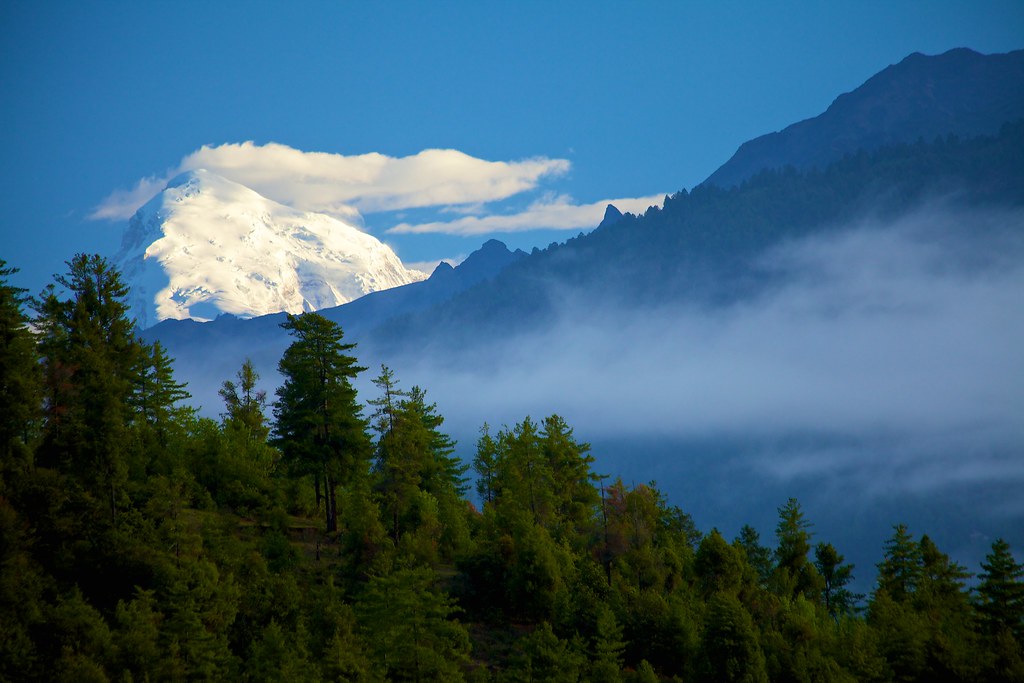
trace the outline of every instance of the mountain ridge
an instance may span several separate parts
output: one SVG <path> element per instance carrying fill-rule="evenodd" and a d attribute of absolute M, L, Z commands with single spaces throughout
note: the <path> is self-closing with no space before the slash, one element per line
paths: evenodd
<path fill-rule="evenodd" d="M 1024 122 L 1005 122 L 997 134 L 961 138 L 946 135 L 846 154 L 826 167 L 801 171 L 793 167 L 763 169 L 730 189 L 709 182 L 667 198 L 664 206 L 636 216 L 608 207 L 601 225 L 591 232 L 527 255 L 488 243 L 480 251 L 501 257 L 477 276 L 468 277 L 479 257 L 473 255 L 457 268 L 438 266 L 428 280 L 371 295 L 321 313 L 338 323 L 369 358 L 390 363 L 400 356 L 426 358 L 452 367 L 487 354 L 496 341 L 504 342 L 558 321 L 558 312 L 569 306 L 607 317 L 617 311 L 639 311 L 669 304 L 702 307 L 728 306 L 772 284 L 772 276 L 758 267 L 758 256 L 774 245 L 839 228 L 871 216 L 888 220 L 936 200 L 954 199 L 968 206 L 1024 206 Z M 261 371 L 272 372 L 287 340 L 277 327 L 284 314 L 252 320 L 156 327 L 149 339 L 195 336 L 194 342 L 167 344 L 171 355 L 189 364 L 206 364 L 210 340 L 242 340 L 265 356 Z M 232 371 L 218 368 L 202 375 L 225 378 Z"/>
<path fill-rule="evenodd" d="M 702 183 L 727 188 L 741 183 L 763 169 L 781 169 L 789 164 L 800 171 L 827 165 L 859 150 L 871 151 L 888 144 L 916 142 L 920 137 L 926 141 L 950 134 L 966 137 L 997 134 L 1001 124 L 1024 117 L 1024 50 L 988 55 L 981 54 L 967 48 L 955 48 L 939 55 L 929 56 L 916 52 L 877 73 L 852 91 L 839 95 L 823 113 L 743 143 L 732 157 Z"/>

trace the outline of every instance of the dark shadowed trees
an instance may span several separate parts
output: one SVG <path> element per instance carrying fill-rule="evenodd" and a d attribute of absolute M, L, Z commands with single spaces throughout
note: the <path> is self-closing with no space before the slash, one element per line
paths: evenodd
<path fill-rule="evenodd" d="M 95 505 L 104 500 L 111 520 L 115 519 L 126 477 L 127 429 L 131 421 L 133 388 L 139 383 L 138 370 L 149 364 L 140 360 L 146 350 L 134 334 L 134 323 L 128 318 L 127 289 L 118 272 L 101 256 L 79 254 L 67 262 L 69 272 L 56 278 L 60 290 L 51 285 L 35 303 L 38 315 L 36 319 L 45 380 L 45 422 L 39 460 L 44 464 L 56 467 L 74 479 Z"/>
<path fill-rule="evenodd" d="M 41 400 L 41 375 L 33 337 L 28 328 L 28 318 L 24 309 L 28 301 L 25 290 L 12 285 L 8 279 L 18 271 L 10 267 L 0 258 L 0 478 L 5 469 L 19 463 L 24 464 L 29 456 L 27 446 L 39 421 Z"/>

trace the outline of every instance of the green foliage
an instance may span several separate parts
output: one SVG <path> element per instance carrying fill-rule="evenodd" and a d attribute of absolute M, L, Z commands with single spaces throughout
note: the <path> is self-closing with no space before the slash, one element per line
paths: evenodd
<path fill-rule="evenodd" d="M 852 573 L 854 566 L 850 564 L 843 564 L 844 559 L 830 543 L 818 543 L 815 549 L 815 566 L 824 583 L 823 596 L 825 607 L 828 613 L 837 619 L 840 614 L 851 612 L 862 595 L 852 593 L 847 587 L 853 577 Z"/>
<path fill-rule="evenodd" d="M 68 274 L 56 278 L 64 299 L 52 284 L 34 304 L 38 315 L 34 322 L 39 332 L 38 348 L 43 360 L 45 418 L 42 441 L 35 457 L 40 464 L 58 469 L 82 489 L 84 501 L 97 513 L 104 509 L 111 523 L 115 520 L 118 508 L 124 505 L 124 486 L 127 480 L 127 464 L 124 457 L 132 415 L 132 390 L 139 382 L 140 358 L 146 351 L 133 332 L 133 324 L 127 316 L 127 290 L 118 273 L 102 257 L 79 254 L 67 262 Z"/>
<path fill-rule="evenodd" d="M 543 621 L 538 627 L 520 641 L 519 645 L 520 655 L 514 660 L 513 665 L 503 680 L 512 681 L 529 681 L 566 682 L 579 680 L 584 668 L 585 661 L 577 643 L 570 643 L 558 637 L 553 631 L 549 622 Z"/>
<path fill-rule="evenodd" d="M 747 564 L 754 571 L 758 585 L 767 586 L 773 570 L 771 550 L 761 544 L 758 532 L 749 525 L 744 525 L 734 543 L 743 551 Z"/>
<path fill-rule="evenodd" d="M 726 542 L 716 528 L 701 541 L 695 560 L 695 569 L 701 589 L 706 598 L 718 593 L 727 593 L 735 595 L 740 587 L 744 571 L 744 559 L 739 550 Z"/>
<path fill-rule="evenodd" d="M 1024 565 L 1015 561 L 1008 543 L 1002 539 L 997 539 L 991 546 L 992 550 L 981 565 L 983 572 L 979 574 L 980 581 L 977 587 L 977 608 L 985 629 L 992 634 L 1006 629 L 1020 641 L 1024 636 Z"/>
<path fill-rule="evenodd" d="M 692 557 L 694 541 L 699 539 L 688 516 L 677 508 L 668 506 L 664 497 L 653 482 L 628 489 L 618 480 L 611 486 L 606 488 L 602 508 L 602 555 L 609 564 L 611 579 L 642 589 L 647 587 L 672 588 L 684 580 L 684 569 Z"/>
<path fill-rule="evenodd" d="M 266 440 L 270 431 L 265 418 L 266 400 L 266 392 L 256 388 L 260 378 L 250 359 L 246 359 L 237 375 L 237 383 L 226 379 L 218 393 L 225 402 L 226 411 L 222 416 L 224 425 L 227 430 L 240 432 L 244 442 L 263 444 Z"/>
<path fill-rule="evenodd" d="M 944 679 L 963 680 L 977 675 L 978 659 L 971 654 L 977 649 L 974 621 L 964 584 L 968 574 L 939 550 L 927 535 L 915 543 L 905 525 L 896 525 L 893 536 L 886 543 L 884 561 L 879 564 L 878 587 L 869 605 L 869 621 L 880 634 L 880 651 L 886 659 L 897 680 Z"/>
<path fill-rule="evenodd" d="M 598 613 L 595 625 L 595 632 L 589 654 L 589 670 L 587 678 L 593 681 L 601 681 L 605 683 L 616 683 L 622 680 L 621 673 L 625 648 L 625 642 L 623 638 L 623 629 L 616 618 L 614 613 L 607 605 L 603 605 Z"/>
<path fill-rule="evenodd" d="M 30 452 L 28 448 L 40 418 L 41 392 L 41 375 L 34 340 L 28 328 L 28 319 L 23 309 L 28 301 L 24 294 L 25 290 L 9 285 L 9 278 L 18 271 L 10 267 L 0 258 L 0 494 L 3 490 L 3 481 L 9 469 L 26 467 Z"/>
<path fill-rule="evenodd" d="M 356 365 L 356 359 L 346 354 L 355 346 L 342 343 L 343 332 L 336 324 L 315 313 L 307 313 L 300 316 L 290 315 L 282 326 L 297 339 L 286 350 L 278 366 L 284 381 L 277 391 L 278 400 L 275 406 L 275 438 L 292 472 L 297 476 L 310 475 L 314 478 L 319 499 L 322 486 L 327 532 L 337 531 L 336 489 L 340 485 L 348 485 L 364 476 L 371 447 L 362 415 L 351 380 L 364 369 Z"/>
<path fill-rule="evenodd" d="M 470 646 L 468 634 L 464 627 L 452 618 L 456 610 L 449 598 L 435 587 L 436 574 L 427 568 L 397 570 L 390 574 L 371 578 L 356 603 L 365 639 L 369 646 L 371 662 L 381 677 L 390 680 L 426 680 L 449 681 L 462 680 L 462 667 L 467 664 Z"/>
<path fill-rule="evenodd" d="M 1024 565 L 1015 561 L 1008 543 L 1002 539 L 997 539 L 991 546 L 991 551 L 981 565 L 980 581 L 976 589 L 975 605 L 978 613 L 981 631 L 986 636 L 984 652 L 983 672 L 991 680 L 1024 681 Z"/>
<path fill-rule="evenodd" d="M 894 527 L 894 535 L 885 543 L 884 560 L 878 566 L 878 591 L 884 591 L 897 602 L 909 599 L 917 589 L 921 579 L 921 569 L 920 546 L 913 539 L 905 525 L 899 524 Z"/>
<path fill-rule="evenodd" d="M 774 552 L 746 525 L 731 545 L 714 529 L 702 536 L 690 516 L 668 502 L 654 483 L 629 486 L 594 474 L 590 449 L 558 415 L 481 434 L 474 463 L 483 513 L 466 500 L 465 472 L 437 409 L 418 386 L 405 393 L 386 366 L 376 383 L 382 394 L 370 402 L 377 443 L 371 443 L 352 381 L 360 370 L 337 326 L 314 314 L 288 318 L 295 340 L 281 359 L 282 385 L 270 445 L 264 398 L 251 362 L 221 388 L 226 409 L 220 422 L 195 416 L 164 348 L 139 342 L 126 318 L 119 275 L 100 257 L 78 256 L 38 301 L 30 334 L 21 292 L 6 283 L 13 271 L 0 264 L 0 482 L 0 680 L 566 680 L 621 681 L 689 680 L 810 681 L 1024 680 L 1021 642 L 1024 568 L 1000 539 L 982 565 L 973 601 L 966 587 L 970 575 L 927 536 L 915 540 L 901 524 L 885 545 L 876 589 L 863 616 L 849 590 L 853 569 L 830 543 L 817 543 L 811 561 L 811 525 L 794 499 L 780 508 Z"/>
<path fill-rule="evenodd" d="M 809 560 L 810 543 L 812 536 L 809 530 L 811 524 L 805 520 L 801 507 L 796 499 L 790 498 L 784 506 L 779 509 L 779 520 L 776 531 L 775 567 L 771 582 L 776 593 L 787 599 L 801 594 L 810 599 L 816 601 L 820 598 L 823 588 L 823 581 L 816 568 Z"/>
<path fill-rule="evenodd" d="M 754 624 L 749 614 L 735 596 L 718 592 L 709 599 L 707 620 L 701 640 L 698 671 L 702 681 L 722 681 L 767 682 L 764 655 L 760 648 Z"/>
<path fill-rule="evenodd" d="M 271 620 L 262 633 L 259 639 L 253 642 L 251 653 L 246 665 L 250 680 L 270 683 L 281 682 L 291 682 L 300 683 L 317 680 L 320 675 L 311 662 L 304 640 L 305 629 L 301 628 L 287 634 L 275 620 Z"/>

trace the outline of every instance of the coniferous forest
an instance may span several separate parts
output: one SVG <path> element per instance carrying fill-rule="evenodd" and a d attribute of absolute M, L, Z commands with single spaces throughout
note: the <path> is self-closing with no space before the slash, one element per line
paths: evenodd
<path fill-rule="evenodd" d="M 239 357 L 237 375 L 223 378 L 221 419 L 199 417 L 162 346 L 141 342 L 127 313 L 121 276 L 99 256 L 78 255 L 52 286 L 34 298 L 11 284 L 13 269 L 0 262 L 0 677 L 13 681 L 343 680 L 654 681 L 1024 681 L 1024 568 L 1001 539 L 977 568 L 954 563 L 922 530 L 895 524 L 875 567 L 852 567 L 826 538 L 818 538 L 796 499 L 780 501 L 775 534 L 764 539 L 749 525 L 734 540 L 697 525 L 652 484 L 626 485 L 612 473 L 595 472 L 588 444 L 557 414 L 498 428 L 482 426 L 473 463 L 461 463 L 427 388 L 406 385 L 388 367 L 366 369 L 338 326 L 314 312 L 287 318 L 291 344 L 279 361 L 283 383 L 272 398 L 261 392 L 253 364 Z M 351 381 L 360 373 L 375 375 L 373 396 L 358 396 Z M 852 593 L 853 575 L 876 578 L 870 595 Z"/>

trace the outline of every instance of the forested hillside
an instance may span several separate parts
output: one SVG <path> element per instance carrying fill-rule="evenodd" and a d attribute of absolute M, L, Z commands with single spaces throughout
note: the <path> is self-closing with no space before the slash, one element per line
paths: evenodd
<path fill-rule="evenodd" d="M 960 567 L 920 529 L 908 529 L 897 519 L 875 567 L 852 567 L 827 538 L 817 538 L 797 499 L 781 500 L 774 537 L 761 539 L 749 525 L 734 540 L 701 528 L 653 483 L 627 485 L 612 473 L 595 472 L 586 439 L 556 415 L 481 431 L 472 465 L 458 461 L 428 389 L 407 386 L 387 367 L 366 370 L 336 324 L 315 313 L 289 317 L 283 326 L 292 339 L 278 366 L 284 380 L 274 400 L 257 390 L 258 374 L 243 356 L 236 376 L 222 378 L 223 412 L 218 420 L 197 417 L 164 349 L 140 342 L 127 316 L 126 291 L 118 273 L 101 257 L 78 255 L 53 287 L 34 300 L 10 284 L 11 268 L 0 268 L 0 679 L 60 681 L 222 680 L 777 681 L 1024 681 L 1024 568 L 1000 539 L 979 567 Z M 351 381 L 363 371 L 376 375 L 374 395 L 358 396 Z M 850 593 L 852 574 L 878 577 L 869 596 Z M 664 215 L 722 196 L 710 192 L 700 199 L 675 198 Z M 787 182 L 784 173 L 753 182 L 773 183 Z"/>

